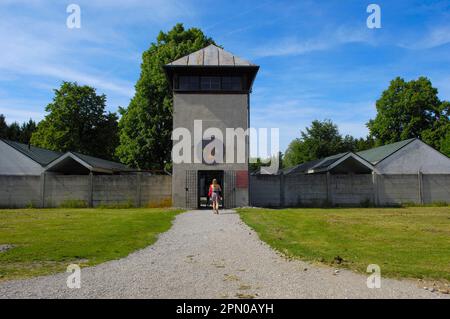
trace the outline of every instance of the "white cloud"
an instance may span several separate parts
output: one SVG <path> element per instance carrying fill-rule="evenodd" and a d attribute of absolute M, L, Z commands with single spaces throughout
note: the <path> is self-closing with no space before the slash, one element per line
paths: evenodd
<path fill-rule="evenodd" d="M 365 123 L 359 122 L 346 122 L 336 121 L 337 126 L 338 125 L 340 133 L 345 136 L 346 135 L 350 135 L 358 138 L 361 137 L 366 137 L 369 133 L 369 131 Z"/>
<path fill-rule="evenodd" d="M 76 34 L 69 31 L 61 24 L 46 22 L 25 18 L 13 18 L 6 17 L 0 21 L 0 38 L 2 38 L 2 49 L 0 53 L 0 69 L 16 76 L 20 75 L 23 79 L 29 76 L 38 76 L 43 79 L 52 78 L 59 80 L 76 81 L 82 84 L 87 84 L 116 95 L 131 97 L 134 92 L 134 82 L 124 81 L 110 73 L 110 70 L 103 70 L 97 67 L 88 66 L 89 59 L 83 54 L 90 54 L 89 49 L 104 45 L 105 41 L 110 43 L 116 38 L 114 34 L 104 37 L 85 31 Z M 87 50 L 83 50 L 89 42 L 92 46 L 87 45 Z"/>
<path fill-rule="evenodd" d="M 81 84 L 86 84 L 102 90 L 110 91 L 126 97 L 132 97 L 134 93 L 133 83 L 120 80 L 112 80 L 108 78 L 91 74 L 86 73 L 82 73 L 70 68 L 66 68 L 62 66 L 57 66 L 45 65 L 35 68 L 29 68 L 27 72 L 34 73 L 40 75 L 44 75 L 66 80 L 71 81 L 76 81 Z"/>
<path fill-rule="evenodd" d="M 340 45 L 351 43 L 365 43 L 374 44 L 375 42 L 371 34 L 365 29 L 367 28 L 342 26 L 335 29 L 323 31 L 318 37 L 307 39 L 301 39 L 298 37 L 293 37 L 285 38 L 275 43 L 267 43 L 253 50 L 254 55 L 257 57 L 281 56 L 292 55 L 299 55 L 315 51 L 324 51 Z"/>
<path fill-rule="evenodd" d="M 56 88 L 61 81 L 75 81 L 81 84 L 91 85 L 107 95 L 107 102 L 109 111 L 117 111 L 117 106 L 127 106 L 130 98 L 134 95 L 134 84 L 139 71 L 142 49 L 134 41 L 135 33 L 129 27 L 140 25 L 138 32 L 151 32 L 148 36 L 148 43 L 153 39 L 152 33 L 173 24 L 183 17 L 184 21 L 195 18 L 196 12 L 189 2 L 178 0 L 157 0 L 141 1 L 137 0 L 121 1 L 81 0 L 74 2 L 81 6 L 82 28 L 69 30 L 66 26 L 66 7 L 70 2 L 65 4 L 40 0 L 2 0 L 0 6 L 0 37 L 2 41 L 2 50 L 0 50 L 0 80 L 9 84 L 0 90 L 0 112 L 4 113 L 9 121 L 24 121 L 31 117 L 36 120 L 42 119 L 45 113 L 44 108 L 51 101 L 52 88 Z M 28 96 L 23 96 L 24 92 L 29 92 Z"/>
<path fill-rule="evenodd" d="M 6 118 L 7 123 L 17 122 L 20 123 L 28 121 L 31 118 L 36 121 L 43 119 L 45 115 L 45 112 L 41 112 L 35 111 L 29 109 L 33 102 L 31 101 L 20 100 L 8 99 L 0 99 L 0 114 L 3 114 Z M 44 109 L 45 103 L 39 108 Z"/>
<path fill-rule="evenodd" d="M 251 126 L 258 128 L 280 128 L 280 146 L 283 151 L 293 139 L 300 136 L 300 131 L 304 131 L 306 127 L 310 126 L 313 120 L 321 120 L 330 119 L 333 123 L 337 124 L 341 134 L 345 135 L 349 134 L 355 137 L 364 137 L 368 134 L 368 130 L 365 124 L 369 119 L 375 117 L 375 109 L 374 102 L 370 101 L 346 102 L 321 99 L 311 98 L 307 96 L 294 99 L 283 99 L 280 95 L 279 100 L 266 102 L 253 100 L 251 110 Z"/>
<path fill-rule="evenodd" d="M 398 46 L 409 49 L 416 50 L 430 49 L 444 45 L 450 43 L 450 26 L 445 25 L 443 26 L 436 26 L 428 30 L 423 36 L 419 38 L 415 37 L 410 38 L 407 42 L 401 41 Z"/>

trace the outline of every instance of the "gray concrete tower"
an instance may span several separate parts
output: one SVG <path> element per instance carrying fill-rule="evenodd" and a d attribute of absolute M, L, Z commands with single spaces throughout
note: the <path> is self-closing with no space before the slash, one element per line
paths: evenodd
<path fill-rule="evenodd" d="M 247 130 L 249 126 L 249 96 L 251 92 L 252 85 L 259 67 L 232 54 L 214 45 L 210 45 L 202 49 L 163 66 L 173 92 L 173 129 L 186 128 L 191 136 L 189 161 L 173 164 L 172 193 L 173 205 L 177 207 L 194 208 L 204 207 L 208 206 L 207 194 L 208 186 L 213 178 L 217 179 L 223 188 L 223 206 L 229 208 L 249 205 L 249 175 L 248 171 L 249 137 L 245 137 L 245 155 L 243 160 L 238 158 L 239 147 L 238 138 L 234 135 L 234 159 L 230 160 L 231 152 L 224 147 L 223 152 L 223 162 L 208 160 L 208 156 L 213 159 L 220 158 L 220 149 L 210 147 L 221 139 L 224 145 L 231 144 L 226 138 L 228 129 L 240 129 Z M 201 119 L 201 135 L 194 133 L 194 120 L 197 124 L 196 131 Z M 206 148 L 206 158 L 194 154 L 200 154 Z M 207 133 L 210 128 L 216 128 L 215 132 Z M 181 142 L 181 139 L 173 144 Z"/>

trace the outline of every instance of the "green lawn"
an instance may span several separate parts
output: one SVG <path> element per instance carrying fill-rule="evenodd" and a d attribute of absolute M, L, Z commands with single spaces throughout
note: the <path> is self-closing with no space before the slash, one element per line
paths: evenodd
<path fill-rule="evenodd" d="M 163 209 L 159 208 L 145 209 L 30 209 L 0 210 L 0 245 L 11 244 L 15 247 L 0 254 L 0 280 L 19 278 L 52 273 L 65 270 L 68 264 L 77 263 L 83 266 L 96 264 L 109 260 L 121 258 L 136 250 L 147 246 L 155 242 L 159 233 L 167 231 L 171 226 L 172 220 L 181 210 Z"/>
<path fill-rule="evenodd" d="M 406 208 L 294 209 L 273 210 L 269 209 L 238 209 L 242 219 L 259 234 L 260 238 L 276 249 L 287 255 L 311 261 L 317 261 L 364 272 L 369 264 L 379 264 L 382 275 L 393 277 L 401 277 L 446 280 L 450 280 L 450 207 L 412 207 Z M 339 265 L 333 260 L 338 255 L 345 261 Z"/>

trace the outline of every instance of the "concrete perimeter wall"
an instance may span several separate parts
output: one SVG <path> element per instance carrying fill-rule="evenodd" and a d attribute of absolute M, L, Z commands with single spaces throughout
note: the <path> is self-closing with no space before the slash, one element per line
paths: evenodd
<path fill-rule="evenodd" d="M 376 205 L 383 205 L 407 203 L 427 204 L 439 202 L 450 202 L 450 174 L 439 174 L 427 175 L 423 174 L 405 175 L 373 175 L 369 174 L 357 175 L 299 175 L 266 175 L 250 176 L 251 205 L 263 207 L 282 207 L 340 205 L 358 205 L 370 203 Z M 117 175 L 113 176 L 103 175 L 60 175 L 24 176 L 0 176 L 0 208 L 41 207 L 58 207 L 70 201 L 84 201 L 87 206 L 112 205 L 126 204 L 136 206 L 155 206 L 171 204 L 172 177 L 164 175 L 138 175 Z"/>
<path fill-rule="evenodd" d="M 379 206 L 405 203 L 428 204 L 439 202 L 445 202 L 450 203 L 450 174 L 434 175 L 417 174 L 411 175 L 381 175 L 363 174 L 359 175 L 303 174 L 292 174 L 290 175 L 255 175 L 250 178 L 252 206 L 265 207 L 286 207 L 340 205 L 344 206 L 375 205 Z"/>
<path fill-rule="evenodd" d="M 36 207 L 58 207 L 66 204 L 71 201 L 84 202 L 86 206 L 128 205 L 137 207 L 171 205 L 171 176 L 161 175 L 65 175 L 53 175 L 47 174 L 39 176 L 0 176 L 0 207 L 5 208 Z"/>

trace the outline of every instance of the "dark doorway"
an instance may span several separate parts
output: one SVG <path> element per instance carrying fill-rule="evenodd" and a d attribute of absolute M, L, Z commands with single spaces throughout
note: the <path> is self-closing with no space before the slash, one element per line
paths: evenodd
<path fill-rule="evenodd" d="M 209 187 L 215 177 L 223 190 L 224 171 L 218 170 L 219 171 L 213 170 L 207 170 L 205 171 L 198 171 L 198 208 L 211 208 L 212 206 L 208 197 L 208 193 Z M 220 203 L 220 208 L 223 208 L 223 199 Z M 223 196 L 223 191 L 222 192 L 222 198 Z"/>

